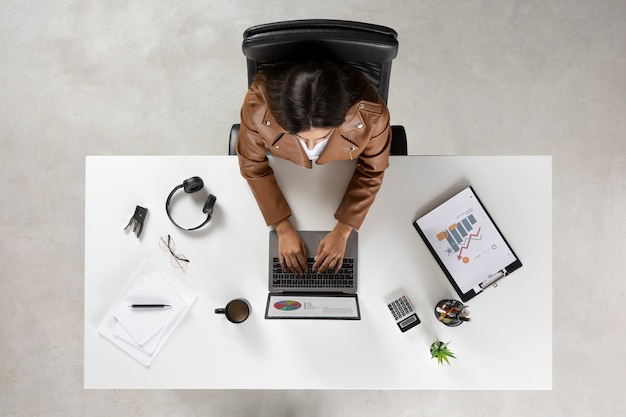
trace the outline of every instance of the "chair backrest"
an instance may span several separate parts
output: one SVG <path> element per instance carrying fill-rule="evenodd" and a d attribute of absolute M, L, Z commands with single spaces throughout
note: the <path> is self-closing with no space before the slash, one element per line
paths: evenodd
<path fill-rule="evenodd" d="M 247 61 L 248 79 L 248 87 L 252 83 L 254 76 L 265 68 L 282 63 L 317 61 L 348 63 L 361 71 L 377 87 L 380 97 L 387 103 L 390 81 L 391 65 L 398 52 L 397 31 L 384 26 L 360 22 L 326 19 L 311 19 L 277 22 L 258 25 L 248 28 L 243 35 L 242 49 Z M 392 126 L 392 140 L 390 154 L 395 155 L 407 155 L 406 133 L 403 126 Z M 234 156 L 240 126 L 236 124 L 232 126 L 229 138 L 229 154 Z"/>
<path fill-rule="evenodd" d="M 323 61 L 348 63 L 363 72 L 377 88 L 382 99 L 387 103 L 392 60 L 397 56 L 398 50 L 397 32 L 388 27 L 359 22 L 323 19 L 310 19 L 279 22 L 263 24 L 251 27 L 244 31 L 242 49 L 247 59 L 248 83 L 250 85 L 255 75 L 265 67 L 278 63 L 310 61 Z"/>

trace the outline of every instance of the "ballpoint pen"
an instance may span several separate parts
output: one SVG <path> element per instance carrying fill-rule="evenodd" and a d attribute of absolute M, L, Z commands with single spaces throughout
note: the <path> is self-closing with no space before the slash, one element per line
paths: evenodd
<path fill-rule="evenodd" d="M 129 305 L 129 308 L 134 308 L 132 309 L 139 308 L 160 308 L 162 309 L 167 308 L 171 308 L 171 305 L 165 304 L 133 304 Z"/>

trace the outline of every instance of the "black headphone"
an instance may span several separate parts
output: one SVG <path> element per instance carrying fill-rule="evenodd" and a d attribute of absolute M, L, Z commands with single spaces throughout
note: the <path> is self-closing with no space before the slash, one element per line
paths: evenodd
<path fill-rule="evenodd" d="M 201 224 L 192 228 L 185 228 L 177 224 L 172 217 L 169 210 L 170 202 L 173 196 L 180 187 L 184 189 L 185 193 L 194 193 L 202 189 L 204 186 L 203 180 L 199 177 L 195 176 L 186 180 L 181 184 L 175 187 L 170 193 L 166 201 L 166 212 L 170 220 L 174 225 L 183 230 L 191 231 L 199 229 L 210 221 L 213 212 L 213 208 L 217 199 L 213 194 L 209 194 L 205 202 L 202 210 L 207 216 L 206 220 Z"/>

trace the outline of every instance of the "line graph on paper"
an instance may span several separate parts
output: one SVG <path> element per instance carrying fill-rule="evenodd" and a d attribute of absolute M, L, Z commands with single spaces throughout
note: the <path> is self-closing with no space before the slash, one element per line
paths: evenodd
<path fill-rule="evenodd" d="M 475 246 L 473 242 L 482 240 L 481 228 L 477 221 L 471 210 L 463 215 L 459 220 L 454 222 L 446 229 L 437 234 L 437 239 L 447 245 L 446 252 L 448 256 L 456 256 L 457 260 L 467 265 L 472 258 L 471 255 L 472 250 L 469 248 Z"/>

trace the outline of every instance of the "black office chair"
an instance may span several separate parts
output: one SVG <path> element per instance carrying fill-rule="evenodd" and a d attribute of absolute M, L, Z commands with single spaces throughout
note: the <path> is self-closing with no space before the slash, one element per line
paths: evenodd
<path fill-rule="evenodd" d="M 258 25 L 248 28 L 243 35 L 242 49 L 247 60 L 248 86 L 250 86 L 255 75 L 266 67 L 276 63 L 287 62 L 322 61 L 348 63 L 358 69 L 377 87 L 380 97 L 387 103 L 392 60 L 397 56 L 398 47 L 397 32 L 390 28 L 372 24 L 339 20 L 313 19 L 278 22 Z M 393 125 L 390 155 L 407 155 L 406 133 L 403 126 Z M 240 124 L 233 124 L 229 140 L 229 155 L 236 155 L 236 142 L 239 132 Z"/>

